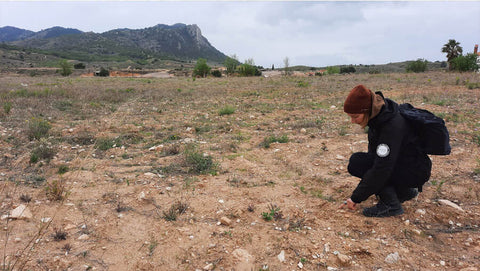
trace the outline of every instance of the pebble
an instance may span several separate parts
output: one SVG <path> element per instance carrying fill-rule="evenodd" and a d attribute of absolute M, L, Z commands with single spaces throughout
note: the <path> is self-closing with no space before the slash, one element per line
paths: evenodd
<path fill-rule="evenodd" d="M 211 263 L 207 264 L 204 268 L 203 266 L 203 270 L 213 270 L 214 265 Z"/>
<path fill-rule="evenodd" d="M 90 237 L 86 234 L 82 234 L 82 235 L 78 237 L 78 240 L 88 240 L 89 238 Z"/>
<path fill-rule="evenodd" d="M 418 209 L 414 212 L 421 215 L 425 215 L 426 213 L 427 212 L 423 209 Z"/>
<path fill-rule="evenodd" d="M 280 262 L 285 262 L 285 252 L 283 249 L 277 257 Z"/>
<path fill-rule="evenodd" d="M 400 258 L 398 252 L 394 252 L 396 253 L 392 253 L 386 256 L 388 257 L 385 258 L 385 262 L 391 264 L 396 263 Z"/>
<path fill-rule="evenodd" d="M 454 203 L 448 200 L 443 199 L 439 199 L 438 201 L 440 204 L 448 206 L 454 208 L 463 212 L 465 212 L 461 207 Z"/>
<path fill-rule="evenodd" d="M 224 216 L 225 217 L 221 217 L 220 219 L 220 223 L 224 225 L 229 226 L 232 224 L 232 220 Z"/>

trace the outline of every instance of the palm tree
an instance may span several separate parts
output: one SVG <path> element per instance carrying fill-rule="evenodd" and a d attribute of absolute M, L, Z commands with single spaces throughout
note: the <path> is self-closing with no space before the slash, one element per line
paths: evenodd
<path fill-rule="evenodd" d="M 457 42 L 453 39 L 450 39 L 442 48 L 442 52 L 445 53 L 447 53 L 447 60 L 449 64 L 449 70 L 453 69 L 452 68 L 451 61 L 457 57 L 461 55 L 462 55 L 463 51 L 462 47 L 461 47 L 459 42 Z"/>

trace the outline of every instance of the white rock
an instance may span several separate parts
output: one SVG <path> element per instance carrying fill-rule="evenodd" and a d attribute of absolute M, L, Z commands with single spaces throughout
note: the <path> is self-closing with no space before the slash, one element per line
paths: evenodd
<path fill-rule="evenodd" d="M 339 160 L 345 160 L 345 157 L 341 155 L 336 155 L 336 159 Z"/>
<path fill-rule="evenodd" d="M 88 240 L 89 238 L 90 237 L 86 234 L 82 234 L 82 235 L 78 237 L 78 240 Z"/>
<path fill-rule="evenodd" d="M 391 264 L 396 263 L 400 258 L 398 252 L 394 252 L 396 253 L 392 253 L 386 256 L 388 257 L 385 258 L 385 262 Z"/>
<path fill-rule="evenodd" d="M 146 197 L 145 193 L 143 190 L 138 196 L 138 200 L 144 200 Z"/>
<path fill-rule="evenodd" d="M 31 212 L 26 205 L 22 204 L 21 203 L 18 207 L 11 211 L 10 217 L 8 218 L 19 219 L 31 219 L 33 216 Z"/>
<path fill-rule="evenodd" d="M 303 268 L 303 264 L 300 262 L 296 265 L 301 269 Z"/>
<path fill-rule="evenodd" d="M 285 262 L 285 252 L 283 249 L 277 257 L 280 262 Z"/>
<path fill-rule="evenodd" d="M 414 212 L 421 215 L 425 215 L 426 213 L 427 212 L 423 209 L 418 209 Z"/>
<path fill-rule="evenodd" d="M 465 212 L 461 207 L 454 203 L 448 200 L 443 199 L 439 199 L 438 201 L 440 204 L 448 206 L 454 208 L 463 212 Z"/>
<path fill-rule="evenodd" d="M 211 263 L 207 264 L 204 268 L 203 266 L 203 270 L 213 270 L 214 265 Z"/>
<path fill-rule="evenodd" d="M 249 263 L 253 263 L 253 259 L 254 260 L 252 255 L 250 255 L 248 251 L 244 249 L 242 249 L 238 248 L 240 249 L 235 249 L 232 253 L 232 255 L 240 261 L 242 262 Z"/>

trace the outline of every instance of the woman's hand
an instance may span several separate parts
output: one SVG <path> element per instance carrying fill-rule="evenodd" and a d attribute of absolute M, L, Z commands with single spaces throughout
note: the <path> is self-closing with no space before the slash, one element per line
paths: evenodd
<path fill-rule="evenodd" d="M 348 199 L 342 203 L 339 207 L 341 209 L 346 207 L 351 210 L 356 210 L 356 208 L 357 204 L 350 199 L 352 198 L 350 198 Z"/>

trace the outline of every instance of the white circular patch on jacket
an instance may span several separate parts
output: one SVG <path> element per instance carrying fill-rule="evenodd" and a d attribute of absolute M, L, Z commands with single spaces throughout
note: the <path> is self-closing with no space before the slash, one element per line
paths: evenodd
<path fill-rule="evenodd" d="M 390 149 L 388 145 L 384 144 L 379 144 L 377 147 L 376 152 L 379 157 L 385 157 L 389 155 L 390 151 Z"/>

